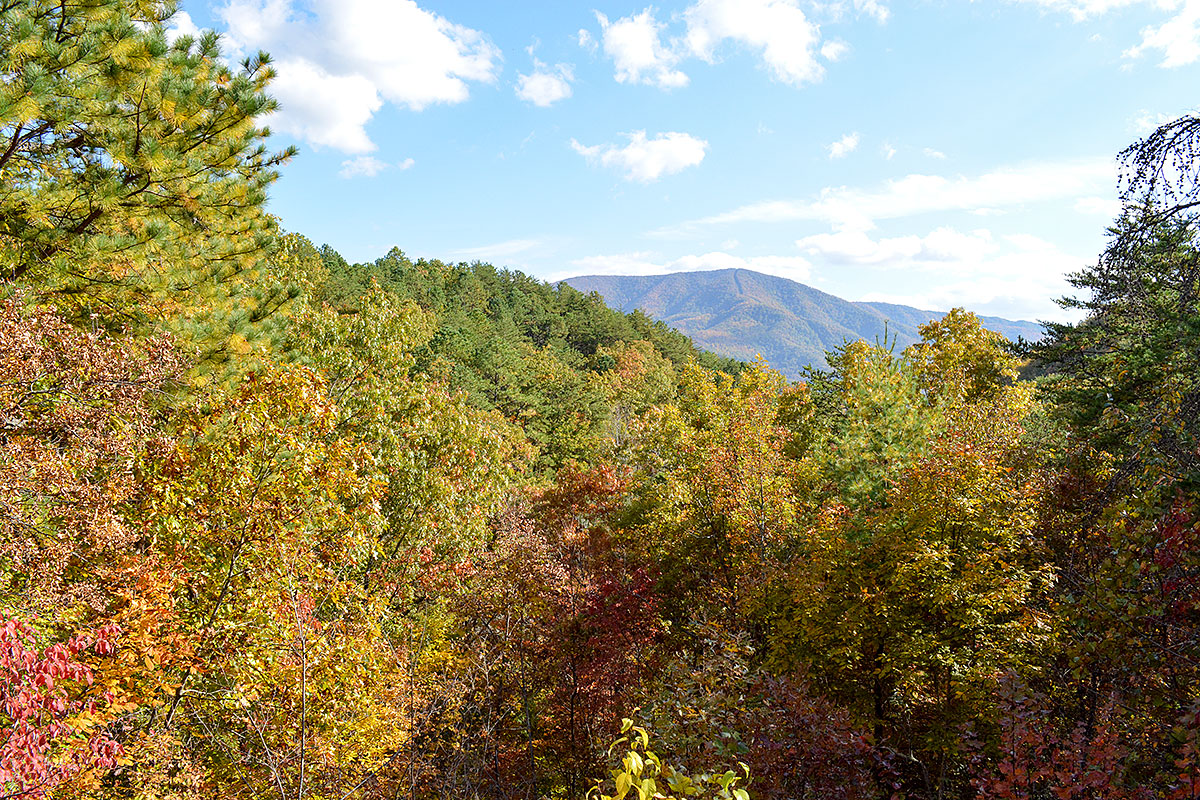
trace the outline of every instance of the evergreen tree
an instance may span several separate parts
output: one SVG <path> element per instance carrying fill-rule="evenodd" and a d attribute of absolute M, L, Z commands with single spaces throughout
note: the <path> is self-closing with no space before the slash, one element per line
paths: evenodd
<path fill-rule="evenodd" d="M 207 293 L 258 266 L 273 242 L 276 223 L 264 212 L 267 188 L 293 151 L 270 153 L 263 143 L 270 132 L 255 121 L 275 106 L 264 90 L 274 74 L 264 53 L 247 60 L 240 71 L 229 70 L 221 61 L 215 32 L 169 41 L 165 27 L 175 10 L 174 0 L 6 0 L 0 3 L 0 268 L 6 278 L 34 286 L 74 312 L 122 323 L 183 310 L 174 305 L 183 296 L 192 307 Z M 258 297 L 256 303 L 270 305 L 273 298 Z"/>
<path fill-rule="evenodd" d="M 1181 217 L 1159 222 L 1148 230 L 1141 211 L 1129 211 L 1112 230 L 1110 244 L 1097 265 L 1075 275 L 1071 282 L 1088 296 L 1063 301 L 1066 306 L 1088 312 L 1079 325 L 1049 324 L 1049 336 L 1034 351 L 1055 370 L 1044 383 L 1062 416 L 1087 443 L 1115 459 L 1121 475 L 1147 486 L 1194 482 L 1200 477 L 1200 362 L 1200 253 L 1194 228 Z"/>

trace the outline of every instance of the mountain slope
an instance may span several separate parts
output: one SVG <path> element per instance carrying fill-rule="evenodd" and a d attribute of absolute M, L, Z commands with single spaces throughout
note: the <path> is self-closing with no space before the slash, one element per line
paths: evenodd
<path fill-rule="evenodd" d="M 564 282 L 583 292 L 598 292 L 608 304 L 627 312 L 639 309 L 690 336 L 699 347 L 727 356 L 750 360 L 760 354 L 773 366 L 793 378 L 807 365 L 823 366 L 825 353 L 848 340 L 894 337 L 900 349 L 918 340 L 917 326 L 943 314 L 900 305 L 848 301 L 791 280 L 742 269 L 727 269 L 651 276 L 578 276 Z M 987 327 L 1011 338 L 1040 339 L 1042 326 L 1032 322 L 1007 320 L 996 317 L 981 317 Z"/>

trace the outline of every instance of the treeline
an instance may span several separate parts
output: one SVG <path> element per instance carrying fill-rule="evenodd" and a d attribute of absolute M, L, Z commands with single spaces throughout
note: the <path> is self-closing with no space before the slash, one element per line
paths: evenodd
<path fill-rule="evenodd" d="M 1200 461 L 1200 250 L 1195 239 L 1200 118 L 1171 122 L 1123 154 L 1126 209 L 1097 265 L 1076 276 L 1082 323 L 1050 326 L 1045 342 L 1017 350 L 960 309 L 922 328 L 923 341 L 899 353 L 885 343 L 848 343 L 802 381 L 702 353 L 658 322 L 608 309 L 597 297 L 487 266 L 409 260 L 399 250 L 360 266 L 279 227 L 263 210 L 266 190 L 290 154 L 264 150 L 269 59 L 224 68 L 213 36 L 166 41 L 169 7 L 156 2 L 0 3 L 0 641 L 0 798 L 514 798 L 649 797 L 796 798 L 1195 798 L 1200 796 L 1200 526 L 1196 506 Z"/>

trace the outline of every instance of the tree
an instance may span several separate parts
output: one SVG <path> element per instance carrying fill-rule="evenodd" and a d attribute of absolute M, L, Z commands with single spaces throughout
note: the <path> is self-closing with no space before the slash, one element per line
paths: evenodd
<path fill-rule="evenodd" d="M 181 373 L 184 364 L 165 337 L 134 343 L 113 338 L 100 331 L 79 331 L 51 310 L 35 305 L 27 295 L 19 294 L 0 305 L 0 499 L 0 605 L 48 625 L 67 624 L 106 609 L 114 588 L 126 584 L 120 573 L 124 560 L 135 552 L 140 535 L 122 516 L 122 508 L 138 496 L 135 466 L 161 432 L 155 424 L 152 402 Z"/>
<path fill-rule="evenodd" d="M 1045 689 L 1065 727 L 1077 725 L 1087 740 L 1099 736 L 1106 714 L 1128 752 L 1121 766 L 1129 781 L 1170 794 L 1194 783 L 1196 765 L 1194 700 L 1200 681 L 1200 638 L 1196 634 L 1200 610 L 1200 564 L 1194 544 L 1198 532 L 1197 494 L 1200 486 L 1200 250 L 1197 240 L 1200 198 L 1200 117 L 1189 115 L 1162 126 L 1121 153 L 1123 209 L 1096 264 L 1071 277 L 1080 295 L 1059 302 L 1085 315 L 1077 324 L 1049 324 L 1047 338 L 1030 349 L 1050 373 L 1040 383 L 1051 412 L 1068 432 L 1042 516 L 1041 529 L 1060 576 L 1054 599 L 1063 641 Z"/>
<path fill-rule="evenodd" d="M 1200 562 L 1196 548 L 1200 476 L 1200 252 L 1191 215 L 1183 206 L 1171 215 L 1152 208 L 1130 206 L 1110 232 L 1109 244 L 1097 263 L 1074 276 L 1073 284 L 1086 293 L 1063 304 L 1087 312 L 1078 324 L 1049 325 L 1049 337 L 1032 350 L 1051 370 L 1040 384 L 1051 412 L 1070 434 L 1063 452 L 1053 463 L 1057 474 L 1041 526 L 1060 576 L 1056 603 L 1064 638 L 1055 669 L 1067 691 L 1048 691 L 1065 717 L 1080 722 L 1089 733 L 1106 706 L 1117 708 L 1115 719 L 1130 745 L 1127 769 L 1145 785 L 1168 785 L 1177 772 L 1174 762 L 1186 760 L 1181 720 L 1188 716 L 1200 681 L 1200 638 L 1196 633 L 1200 610 Z"/>
<path fill-rule="evenodd" d="M 18 0 L 0 4 L 0 268 L 7 279 L 34 285 L 74 311 L 127 322 L 141 314 L 167 313 L 179 297 L 201 295 L 257 265 L 272 243 L 276 223 L 264 211 L 267 188 L 292 150 L 270 154 L 263 143 L 269 132 L 255 121 L 275 107 L 264 91 L 274 74 L 264 53 L 246 61 L 240 71 L 229 70 L 221 61 L 215 32 L 169 41 L 164 27 L 175 10 L 175 0 L 72 0 Z"/>
<path fill-rule="evenodd" d="M 894 354 L 891 347 L 860 341 L 848 344 L 828 356 L 830 371 L 812 371 L 808 376 L 809 393 L 817 411 L 813 424 L 816 430 L 808 459 L 814 466 L 811 491 L 816 504 L 831 496 L 850 509 L 868 509 L 885 501 L 889 487 L 922 456 L 939 423 L 923 394 L 911 362 Z"/>
<path fill-rule="evenodd" d="M 781 424 L 777 413 L 786 381 L 760 361 L 734 378 L 690 363 L 681 373 L 678 404 L 654 407 L 629 427 L 640 485 L 635 489 L 634 530 L 624 534 L 660 568 L 674 602 L 687 606 L 686 613 L 694 613 L 697 604 L 735 608 L 756 581 L 761 567 L 774 561 L 789 533 L 794 516 L 790 462 L 783 453 L 793 434 Z"/>
<path fill-rule="evenodd" d="M 905 358 L 912 364 L 921 389 L 931 403 L 942 402 L 984 401 L 994 399 L 1006 384 L 1011 384 L 1017 378 L 1016 361 L 1002 345 L 1004 337 L 997 333 L 984 329 L 977 315 L 956 307 L 940 319 L 923 324 L 917 328 L 923 340 L 905 350 Z"/>
<path fill-rule="evenodd" d="M 1185 483 L 1195 488 L 1200 477 L 1200 299 L 1200 249 L 1193 226 L 1176 218 L 1145 228 L 1145 213 L 1129 208 L 1110 233 L 1109 245 L 1096 264 L 1073 276 L 1071 283 L 1087 295 L 1063 301 L 1064 306 L 1088 312 L 1080 324 L 1050 324 L 1048 337 L 1032 351 L 1054 370 L 1043 384 L 1059 413 L 1086 443 L 1115 460 L 1119 482 L 1131 481 L 1144 488 Z"/>
<path fill-rule="evenodd" d="M 80 330 L 20 292 L 0 306 L 0 408 L 4 409 L 0 441 L 0 611 L 6 620 L 3 727 L 10 749 L 1 755 L 0 783 L 40 781 L 43 790 L 59 782 L 58 796 L 70 796 L 68 785 L 88 796 L 98 796 L 90 766 L 113 767 L 113 751 L 89 748 L 118 740 L 127 760 L 138 760 L 140 772 L 162 754 L 162 739 L 148 743 L 140 732 L 128 735 L 138 711 L 153 705 L 174 672 L 191 656 L 187 637 L 179 634 L 172 593 L 180 580 L 171 562 L 157 558 L 143 529 L 125 513 L 145 496 L 140 467 L 172 445 L 158 412 L 185 365 L 167 336 L 139 341 L 115 338 L 101 330 Z"/>
<path fill-rule="evenodd" d="M 1031 348 L 1032 354 L 1049 365 L 1053 374 L 1045 385 L 1057 408 L 1088 444 L 1116 459 L 1120 479 L 1134 479 L 1141 486 L 1195 484 L 1200 463 L 1200 381 L 1197 360 L 1200 349 L 1200 244 L 1197 240 L 1200 211 L 1200 116 L 1190 114 L 1163 125 L 1120 153 L 1123 210 L 1097 263 L 1072 276 L 1071 283 L 1085 294 L 1059 301 L 1066 308 L 1086 312 L 1080 324 L 1048 324 L 1048 337 Z"/>
<path fill-rule="evenodd" d="M 1127 240 L 1138 238 L 1141 233 L 1151 232 L 1161 224 L 1173 221 L 1194 224 L 1200 211 L 1200 114 L 1191 113 L 1161 125 L 1144 138 L 1124 149 L 1118 157 L 1121 168 L 1121 199 L 1126 206 L 1140 207 L 1144 214 L 1140 224 L 1124 233 Z"/>
<path fill-rule="evenodd" d="M 1051 636 L 1049 621 L 1037 606 L 1052 576 L 1032 544 L 1040 485 L 1037 460 L 1023 442 L 1023 422 L 1033 406 L 1030 386 L 1005 385 L 1014 361 L 972 315 L 954 313 L 921 329 L 925 339 L 898 358 L 882 347 L 854 343 L 829 359 L 836 372 L 820 376 L 813 389 L 819 411 L 817 423 L 824 431 L 804 459 L 815 462 L 807 512 L 797 533 L 791 570 L 763 592 L 757 615 L 765 660 L 773 670 L 807 677 L 813 687 L 849 708 L 852 724 L 870 730 L 873 747 L 894 756 L 893 768 L 906 788 L 928 797 L 945 797 L 965 786 L 961 728 L 969 721 L 986 715 L 999 671 L 1035 664 Z M 879 773 L 875 776 L 881 790 L 892 780 Z"/>
<path fill-rule="evenodd" d="M 433 316 L 377 287 L 361 296 L 357 309 L 340 313 L 329 306 L 303 307 L 291 318 L 285 351 L 293 358 L 320 371 L 328 382 L 328 393 L 338 404 L 337 433 L 371 448 L 372 458 L 362 466 L 363 476 L 385 487 L 379 506 L 385 523 L 377 548 L 366 556 L 361 579 L 368 589 L 387 586 L 391 602 L 402 615 L 408 613 L 414 596 L 423 593 L 418 579 L 437 571 L 445 577 L 480 548 L 488 532 L 487 521 L 501 510 L 518 470 L 512 468 L 529 458 L 518 433 L 495 414 L 470 408 L 462 394 L 454 394 L 415 371 L 414 352 L 426 344 L 432 335 Z"/>
<path fill-rule="evenodd" d="M 155 561 L 172 566 L 176 626 L 188 657 L 157 685 L 142 687 L 140 729 L 150 736 L 173 736 L 179 760 L 199 768 L 207 792 L 224 797 L 304 797 L 317 785 L 345 787 L 386 760 L 407 732 L 397 696 L 404 685 L 403 656 L 383 632 L 387 596 L 364 588 L 361 574 L 369 552 L 376 551 L 383 521 L 379 506 L 384 485 L 371 468 L 371 446 L 339 430 L 343 416 L 322 375 L 308 367 L 264 365 L 231 389 L 216 387 L 174 410 L 175 441 L 144 466 L 145 494 L 130 514 L 149 539 Z M 126 779 L 142 788 L 155 781 L 156 753 L 144 752 Z"/>
<path fill-rule="evenodd" d="M 91 650 L 103 657 L 114 652 L 114 626 L 104 626 L 94 634 L 78 634 L 65 643 L 56 643 L 42 649 L 35 646 L 33 629 L 28 625 L 6 617 L 0 623 L 0 720 L 6 733 L 0 745 L 0 797 L 41 799 L 52 795 L 60 785 L 74 779 L 87 785 L 93 769 L 113 768 L 124 753 L 102 724 L 106 715 L 105 693 L 96 686 L 92 669 L 80 660 L 84 651 Z"/>

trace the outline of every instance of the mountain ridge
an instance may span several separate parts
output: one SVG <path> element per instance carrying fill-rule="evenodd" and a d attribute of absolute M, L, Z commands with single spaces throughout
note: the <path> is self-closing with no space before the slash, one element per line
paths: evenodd
<path fill-rule="evenodd" d="M 772 366 L 792 378 L 798 377 L 806 366 L 823 367 L 825 353 L 846 341 L 894 339 L 899 348 L 919 340 L 918 326 L 945 314 L 892 303 L 849 301 L 789 279 L 739 268 L 684 272 L 645 276 L 581 275 L 561 281 L 583 292 L 598 292 L 608 304 L 627 313 L 638 309 L 690 336 L 698 346 L 719 354 L 749 360 L 760 354 Z M 1009 338 L 1039 339 L 1043 333 L 1040 323 L 979 315 L 985 326 Z"/>

